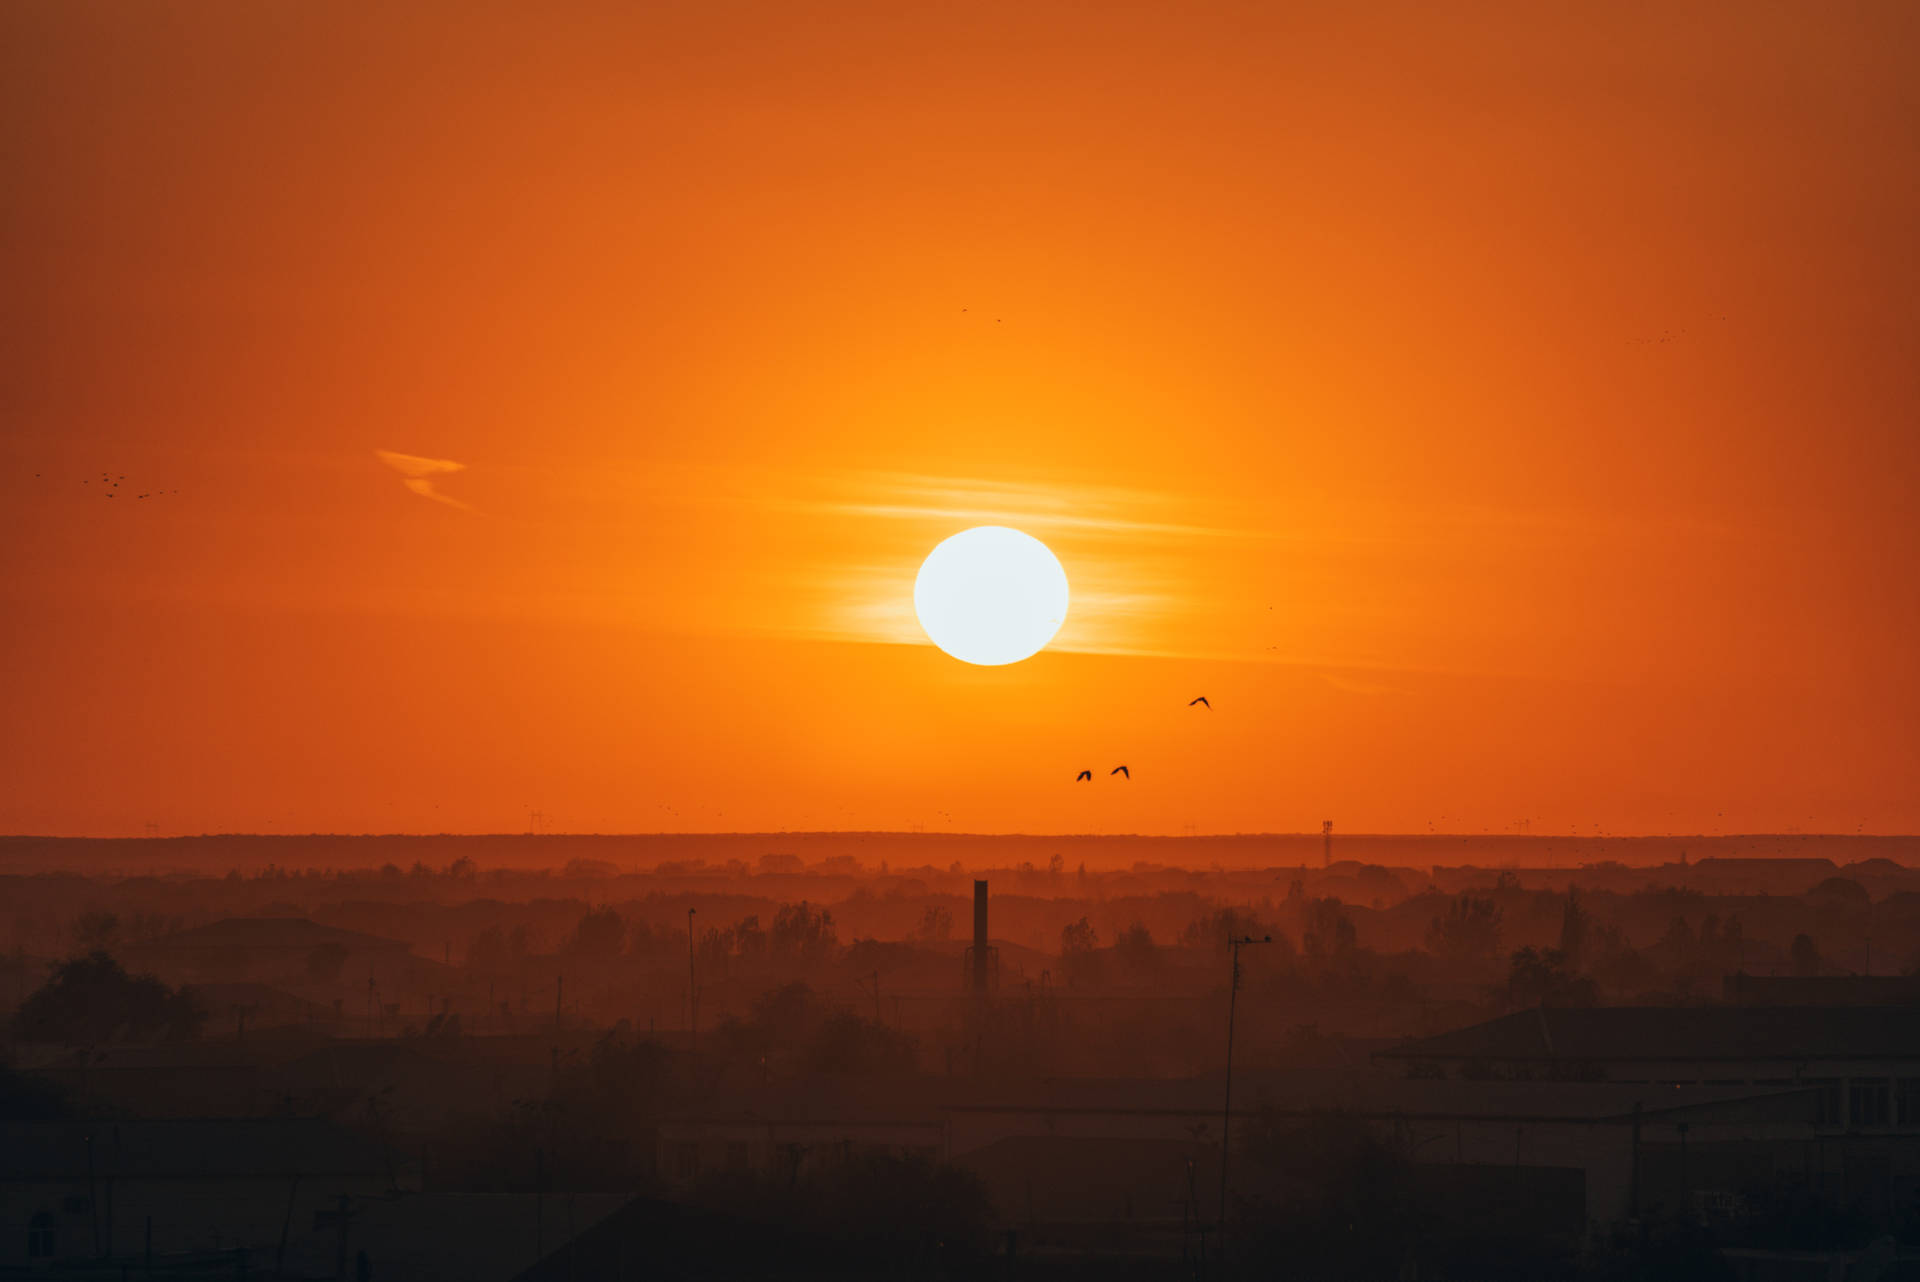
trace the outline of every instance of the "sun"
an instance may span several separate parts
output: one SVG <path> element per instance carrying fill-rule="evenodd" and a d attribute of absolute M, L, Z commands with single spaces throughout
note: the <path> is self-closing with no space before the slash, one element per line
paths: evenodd
<path fill-rule="evenodd" d="M 999 525 L 966 529 L 940 542 L 924 560 L 914 584 L 914 606 L 921 625 L 935 645 L 950 656 L 975 665 L 1004 665 L 1024 660 L 1045 647 L 1065 622 L 1069 600 L 1068 579 L 1059 561 L 1045 544 L 1023 532 Z"/>

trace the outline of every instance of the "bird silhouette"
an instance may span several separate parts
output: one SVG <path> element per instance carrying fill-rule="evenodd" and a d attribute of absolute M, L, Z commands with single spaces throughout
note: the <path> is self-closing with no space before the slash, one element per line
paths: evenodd
<path fill-rule="evenodd" d="M 1075 781 L 1091 781 L 1092 775 L 1091 770 L 1082 770 L 1076 777 Z"/>
<path fill-rule="evenodd" d="M 1130 772 L 1127 766 L 1121 765 L 1116 767 L 1110 772 L 1110 776 L 1116 774 L 1124 776 L 1130 780 Z"/>
<path fill-rule="evenodd" d="M 1188 707 L 1200 705 L 1207 707 L 1210 711 L 1211 704 L 1205 696 L 1201 696 L 1189 701 Z"/>

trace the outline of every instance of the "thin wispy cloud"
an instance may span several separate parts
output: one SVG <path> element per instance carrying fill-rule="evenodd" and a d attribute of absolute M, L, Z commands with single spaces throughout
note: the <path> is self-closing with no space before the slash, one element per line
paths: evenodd
<path fill-rule="evenodd" d="M 1210 510 L 1200 520 L 1193 500 L 1175 494 L 1073 481 L 1019 482 L 898 472 L 854 472 L 757 478 L 722 499 L 845 528 L 854 521 L 895 530 L 875 537 L 899 550 L 897 559 L 816 562 L 782 576 L 797 605 L 772 631 L 820 639 L 913 645 L 929 644 L 914 613 L 912 593 L 921 558 L 937 539 L 969 526 L 1006 525 L 1046 540 L 1067 566 L 1072 601 L 1065 625 L 1047 647 L 1053 651 L 1094 655 L 1274 661 L 1277 657 L 1230 638 L 1232 608 L 1220 599 L 1233 589 L 1219 581 L 1218 554 L 1223 543 L 1248 540 L 1312 541 L 1313 534 L 1260 529 L 1250 514 Z"/>
<path fill-rule="evenodd" d="M 442 492 L 437 488 L 436 477 L 465 470 L 466 465 L 457 461 L 424 457 L 377 448 L 373 451 L 376 457 L 403 477 L 403 483 L 408 490 L 421 497 L 465 511 L 475 511 L 471 505 Z"/>
<path fill-rule="evenodd" d="M 1166 519 L 1177 503 L 1172 497 L 1139 490 L 1071 483 L 1058 485 L 1011 483 L 899 473 L 854 473 L 828 485 L 824 494 L 775 500 L 788 510 L 838 516 L 978 524 L 1008 524 L 1036 533 L 1102 534 L 1119 537 L 1206 538 L 1260 537 L 1259 532 Z"/>
<path fill-rule="evenodd" d="M 1404 693 L 1399 674 L 1520 673 L 1558 603 L 1536 585 L 1556 583 L 1559 558 L 1630 557 L 1653 538 L 1692 543 L 1738 535 L 1728 528 L 1571 505 L 1486 505 L 1439 495 L 1425 504 L 1205 498 L 1171 489 L 1106 485 L 1069 476 L 1002 478 L 883 470 L 812 470 L 626 461 L 595 469 L 544 459 L 521 470 L 536 473 L 547 519 L 608 531 L 608 547 L 631 537 L 639 510 L 663 533 L 725 522 L 729 568 L 683 590 L 704 593 L 700 629 L 714 633 L 923 647 L 930 644 L 913 611 L 913 586 L 922 558 L 942 539 L 972 525 L 1006 525 L 1042 538 L 1063 561 L 1072 590 L 1067 620 L 1048 648 L 1062 653 L 1279 666 L 1320 672 L 1329 687 L 1351 696 L 1380 697 Z M 1528 612 L 1501 631 L 1483 635 L 1478 614 L 1450 615 L 1442 603 L 1464 593 L 1486 601 L 1514 595 Z M 633 618 L 637 607 L 620 595 L 615 613 Z"/>

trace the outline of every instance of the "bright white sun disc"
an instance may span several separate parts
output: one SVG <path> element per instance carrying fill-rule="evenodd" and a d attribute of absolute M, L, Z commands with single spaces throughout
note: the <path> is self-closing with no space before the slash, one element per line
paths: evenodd
<path fill-rule="evenodd" d="M 1060 562 L 1040 540 L 1008 527 L 982 526 L 956 533 L 936 546 L 921 566 L 914 588 L 915 611 L 924 630 L 936 646 L 955 658 L 977 665 L 1003 665 L 1026 659 L 1044 647 L 1065 623 L 1069 598 L 1068 581 Z"/>

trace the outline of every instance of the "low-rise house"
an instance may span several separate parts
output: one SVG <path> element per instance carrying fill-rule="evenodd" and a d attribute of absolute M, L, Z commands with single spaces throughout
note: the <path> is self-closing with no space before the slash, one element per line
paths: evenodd
<path fill-rule="evenodd" d="M 1679 1155 L 1685 1146 L 1748 1145 L 1784 1164 L 1802 1161 L 1818 1104 L 1816 1092 L 1787 1086 L 1682 1087 L 1580 1082 L 1448 1081 L 1315 1072 L 1253 1073 L 1236 1075 L 1232 1125 L 1243 1129 L 1258 1119 L 1283 1130 L 1332 1112 L 1372 1126 L 1416 1163 L 1464 1168 L 1493 1166 L 1576 1173 L 1578 1194 L 1563 1221 L 1573 1225 L 1605 1224 L 1656 1204 L 1675 1205 L 1682 1196 Z M 1065 1141 L 1119 1141 L 1172 1152 L 1183 1142 L 1219 1152 L 1225 1083 L 1217 1076 L 1183 1080 L 1052 1081 L 984 1088 L 948 1106 L 950 1154 L 965 1165 L 968 1155 L 1036 1136 Z M 1000 1169 L 1002 1188 L 1016 1177 Z M 1697 1162 L 1687 1176 L 1707 1173 Z"/>
<path fill-rule="evenodd" d="M 1528 1010 L 1376 1052 L 1376 1061 L 1414 1074 L 1441 1077 L 1603 1081 L 1670 1085 L 1814 1087 L 1820 1092 L 1817 1126 L 1831 1132 L 1920 1128 L 1920 1022 L 1887 1009 L 1867 1006 L 1718 1006 L 1714 1007 L 1626 1007 Z"/>

